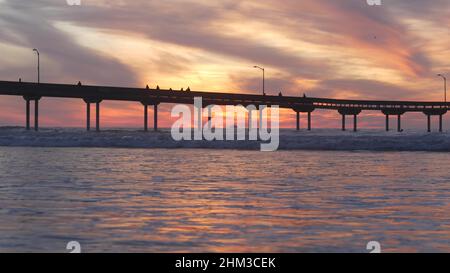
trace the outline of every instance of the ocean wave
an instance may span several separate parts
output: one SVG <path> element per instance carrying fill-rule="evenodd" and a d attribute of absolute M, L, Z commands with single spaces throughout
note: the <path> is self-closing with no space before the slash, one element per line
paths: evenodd
<path fill-rule="evenodd" d="M 0 146 L 23 147 L 86 147 L 109 148 L 165 148 L 169 149 L 182 148 L 227 149 L 259 150 L 261 142 L 257 141 L 208 141 L 204 140 L 196 141 L 173 141 L 169 129 L 162 129 L 157 132 L 148 132 L 126 129 L 111 129 L 98 132 L 87 132 L 82 129 L 65 129 L 60 128 L 42 129 L 38 132 L 27 131 L 19 127 L 0 127 Z M 316 129 L 312 131 L 297 131 L 289 129 L 281 129 L 279 140 L 279 150 L 324 150 L 347 151 L 357 150 L 380 151 L 430 151 L 443 152 L 450 151 L 450 133 L 429 133 L 417 131 L 391 132 L 386 132 L 378 130 L 362 130 L 356 133 L 351 131 L 343 132 L 336 129 Z"/>

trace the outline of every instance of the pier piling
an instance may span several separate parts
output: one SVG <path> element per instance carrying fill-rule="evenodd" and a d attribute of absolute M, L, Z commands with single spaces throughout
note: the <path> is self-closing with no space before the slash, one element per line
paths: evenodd
<path fill-rule="evenodd" d="M 248 111 L 248 126 L 249 132 L 252 128 L 252 111 L 250 108 Z"/>
<path fill-rule="evenodd" d="M 39 99 L 36 99 L 35 102 L 35 115 L 34 119 L 35 117 L 34 123 L 35 121 L 35 131 L 38 131 L 39 129 Z"/>
<path fill-rule="evenodd" d="M 212 107 L 210 106 L 207 107 L 208 115 L 207 120 L 209 125 L 211 125 L 210 122 L 211 124 L 212 116 Z"/>
<path fill-rule="evenodd" d="M 83 100 L 86 104 L 86 130 L 89 131 L 91 130 L 91 104 L 94 103 L 95 103 L 96 119 L 96 130 L 97 132 L 100 131 L 100 104 L 102 100 L 97 98 L 83 98 Z"/>
<path fill-rule="evenodd" d="M 389 115 L 385 115 L 386 119 L 385 123 L 387 123 L 385 125 L 387 133 L 390 129 L 389 126 Z"/>
<path fill-rule="evenodd" d="M 308 112 L 308 131 L 311 131 L 311 126 L 312 128 L 311 123 L 311 112 Z"/>
<path fill-rule="evenodd" d="M 154 131 L 157 131 L 158 129 L 158 104 L 154 104 Z"/>
<path fill-rule="evenodd" d="M 144 104 L 144 131 L 147 132 L 148 130 L 148 105 L 146 104 Z"/>
<path fill-rule="evenodd" d="M 438 116 L 439 118 L 439 132 L 442 132 L 443 130 L 443 115 L 447 113 L 447 109 L 445 108 L 431 108 L 423 111 L 424 114 L 427 115 L 427 126 L 428 132 L 431 132 L 431 116 Z"/>
<path fill-rule="evenodd" d="M 311 104 L 307 104 L 305 105 L 301 105 L 296 107 L 292 107 L 292 108 L 296 113 L 296 123 L 297 131 L 299 131 L 301 126 L 300 122 L 301 114 L 299 113 L 307 113 L 307 130 L 310 131 L 311 131 L 312 125 L 311 118 L 311 114 L 315 109 L 315 107 Z"/>
<path fill-rule="evenodd" d="M 91 110 L 90 103 L 88 102 L 86 102 L 86 130 L 89 131 L 90 131 L 90 125 L 91 119 L 90 114 Z"/>
<path fill-rule="evenodd" d="M 26 130 L 30 130 L 30 100 L 28 99 L 26 99 Z"/>
<path fill-rule="evenodd" d="M 99 132 L 100 130 L 100 102 L 96 102 L 96 131 Z"/>
<path fill-rule="evenodd" d="M 261 105 L 257 108 L 259 108 L 259 127 L 257 128 L 262 129 L 263 127 L 263 112 L 266 107 L 267 106 Z"/>
<path fill-rule="evenodd" d="M 390 131 L 390 123 L 389 125 L 390 120 L 389 119 L 391 115 L 393 116 L 397 116 L 397 132 L 402 132 L 401 123 L 401 116 L 406 113 L 405 109 L 402 107 L 398 107 L 400 108 L 388 108 L 382 109 L 382 113 L 385 115 L 386 131 Z"/>
<path fill-rule="evenodd" d="M 31 128 L 31 107 L 30 102 L 34 100 L 34 130 L 37 131 L 39 130 L 39 101 L 41 98 L 40 96 L 30 95 L 26 95 L 28 96 L 23 96 L 26 102 L 26 130 L 30 130 Z"/>
<path fill-rule="evenodd" d="M 358 129 L 358 125 L 357 122 L 358 122 L 357 118 L 359 114 L 360 114 L 362 110 L 359 108 L 351 108 L 345 107 L 347 108 L 339 108 L 338 111 L 342 118 L 342 131 L 346 131 L 346 116 L 348 115 L 352 116 L 353 114 L 353 130 L 355 133 Z"/>

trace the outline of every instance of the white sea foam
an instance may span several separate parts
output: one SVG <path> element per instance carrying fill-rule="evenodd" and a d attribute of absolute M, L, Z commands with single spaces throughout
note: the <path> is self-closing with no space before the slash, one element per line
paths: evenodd
<path fill-rule="evenodd" d="M 99 132 L 87 132 L 82 129 L 63 129 L 57 128 L 43 129 L 38 132 L 31 131 L 27 132 L 23 128 L 11 127 L 1 127 L 0 132 L 0 146 L 50 147 L 112 147 L 135 148 L 201 148 L 258 150 L 261 144 L 256 141 L 175 141 L 171 138 L 170 131 L 163 129 L 157 132 L 145 132 L 127 129 L 112 129 Z M 280 150 L 360 150 L 383 151 L 450 151 L 450 133 L 427 133 L 422 131 L 386 132 L 379 130 L 362 130 L 355 133 L 350 131 L 344 132 L 334 129 L 316 129 L 312 131 L 297 131 L 288 129 L 280 130 Z"/>

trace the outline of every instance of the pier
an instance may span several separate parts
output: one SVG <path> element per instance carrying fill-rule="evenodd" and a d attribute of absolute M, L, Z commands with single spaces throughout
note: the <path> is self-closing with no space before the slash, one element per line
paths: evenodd
<path fill-rule="evenodd" d="M 277 105 L 281 108 L 293 110 L 296 114 L 296 129 L 300 130 L 300 122 L 301 114 L 307 114 L 307 130 L 312 130 L 312 113 L 317 109 L 336 110 L 342 117 L 342 130 L 346 131 L 346 116 L 353 116 L 353 131 L 358 131 L 358 115 L 363 111 L 378 111 L 384 114 L 386 118 L 386 131 L 390 130 L 390 116 L 397 116 L 397 131 L 402 132 L 401 117 L 408 112 L 422 112 L 426 118 L 427 131 L 431 133 L 431 116 L 439 116 L 439 131 L 443 132 L 443 117 L 449 109 L 450 103 L 444 102 L 404 101 L 362 100 L 352 100 L 308 97 L 280 96 L 194 91 L 176 91 L 171 89 L 167 90 L 158 88 L 137 88 L 81 85 L 81 83 L 72 85 L 65 84 L 0 81 L 0 95 L 19 96 L 25 100 L 25 126 L 27 130 L 31 130 L 31 103 L 34 102 L 34 130 L 39 130 L 39 101 L 44 98 L 63 98 L 82 99 L 86 105 L 86 130 L 91 130 L 91 105 L 95 105 L 96 131 L 100 131 L 101 103 L 106 100 L 135 102 L 143 104 L 144 124 L 143 129 L 148 132 L 148 107 L 154 107 L 154 118 L 153 122 L 154 130 L 158 130 L 158 105 L 162 103 L 194 104 L 194 97 L 202 97 L 205 105 L 241 105 L 245 107 L 249 105 L 268 105 L 266 106 Z"/>

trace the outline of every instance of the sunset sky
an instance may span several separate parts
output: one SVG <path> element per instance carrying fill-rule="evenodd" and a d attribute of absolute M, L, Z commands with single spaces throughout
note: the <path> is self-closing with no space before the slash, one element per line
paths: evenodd
<path fill-rule="evenodd" d="M 94 84 L 144 87 L 146 85 L 177 89 L 189 87 L 193 90 L 256 93 L 261 93 L 261 73 L 252 67 L 257 64 L 266 68 L 266 94 L 300 95 L 306 92 L 307 96 L 356 99 L 443 100 L 443 80 L 435 75 L 442 72 L 450 78 L 450 0 L 383 0 L 382 6 L 368 6 L 365 0 L 219 0 L 136 0 L 130 1 L 82 0 L 82 6 L 68 6 L 65 0 L 0 0 L 0 80 L 13 80 L 36 81 L 36 56 L 31 48 L 38 48 L 41 53 L 41 81 L 45 82 Z M 81 100 L 41 99 L 41 126 L 67 126 L 82 127 L 85 123 L 84 105 Z M 136 103 L 104 102 L 102 106 L 102 127 L 142 127 L 142 106 Z M 2 96 L 0 100 L 0 126 L 23 125 L 25 105 L 20 98 Z M 318 111 L 313 114 L 314 127 L 339 127 L 340 118 L 335 111 Z M 384 121 L 380 113 L 366 112 L 361 115 L 361 127 L 382 127 Z M 406 114 L 404 127 L 426 128 L 424 114 Z M 294 111 L 282 111 L 282 127 L 294 126 Z M 162 126 L 170 126 L 170 105 L 165 105 L 160 116 Z M 450 117 L 446 117 L 446 123 L 450 124 Z"/>

